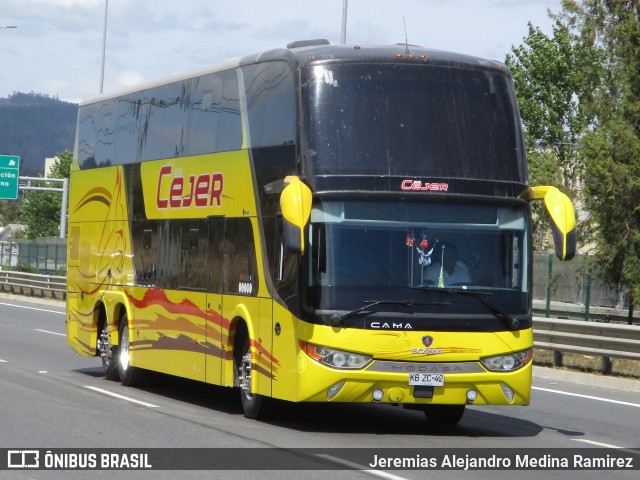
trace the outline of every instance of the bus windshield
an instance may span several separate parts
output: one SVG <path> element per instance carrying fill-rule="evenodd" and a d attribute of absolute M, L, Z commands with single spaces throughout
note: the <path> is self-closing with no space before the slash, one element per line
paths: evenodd
<path fill-rule="evenodd" d="M 442 66 L 398 64 L 326 64 L 303 69 L 301 90 L 306 132 L 303 150 L 307 175 L 402 175 L 494 180 L 526 183 L 527 177 L 519 119 L 510 76 L 496 67 L 474 69 Z"/>
<path fill-rule="evenodd" d="M 528 210 L 525 204 L 515 201 L 509 204 L 481 203 L 431 203 L 402 200 L 332 200 L 317 200 L 312 209 L 309 238 L 310 246 L 307 258 L 309 301 L 312 308 L 322 310 L 360 308 L 365 301 L 408 301 L 418 304 L 437 295 L 439 291 L 459 289 L 469 294 L 474 291 L 491 296 L 493 303 L 512 314 L 527 314 L 527 293 L 529 289 L 527 224 Z M 471 298 L 446 299 L 450 304 L 442 311 L 446 313 L 487 312 L 483 305 Z"/>

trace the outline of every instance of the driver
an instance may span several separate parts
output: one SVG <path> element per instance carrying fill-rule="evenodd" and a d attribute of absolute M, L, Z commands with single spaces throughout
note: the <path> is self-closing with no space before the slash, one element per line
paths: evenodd
<path fill-rule="evenodd" d="M 472 284 L 467 265 L 461 260 L 459 260 L 456 246 L 452 244 L 441 244 L 440 249 L 434 256 L 434 263 L 427 268 L 425 280 L 432 283 L 440 287 L 446 287 L 457 284 Z"/>

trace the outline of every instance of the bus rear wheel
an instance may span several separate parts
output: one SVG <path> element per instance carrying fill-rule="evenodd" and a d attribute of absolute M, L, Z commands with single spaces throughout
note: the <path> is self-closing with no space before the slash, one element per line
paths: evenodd
<path fill-rule="evenodd" d="M 101 357 L 103 372 L 107 380 L 118 380 L 118 348 L 110 344 L 108 326 L 105 320 L 104 322 L 101 322 L 101 327 L 98 332 L 97 347 L 97 354 Z"/>
<path fill-rule="evenodd" d="M 424 413 L 430 424 L 437 426 L 453 426 L 459 423 L 463 416 L 465 411 L 465 405 L 426 405 L 424 409 Z"/>
<path fill-rule="evenodd" d="M 130 337 L 128 325 L 128 319 L 125 312 L 120 321 L 119 334 L 118 359 L 117 363 L 118 371 L 121 383 L 125 386 L 133 386 L 140 382 L 143 373 L 137 368 L 130 365 Z"/>

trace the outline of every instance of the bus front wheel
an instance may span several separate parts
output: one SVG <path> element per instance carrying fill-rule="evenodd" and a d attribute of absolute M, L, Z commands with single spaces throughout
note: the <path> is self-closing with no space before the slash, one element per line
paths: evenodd
<path fill-rule="evenodd" d="M 237 346 L 242 345 L 242 347 L 236 350 L 235 360 L 236 364 L 237 380 L 237 385 L 240 389 L 240 393 L 241 401 L 245 418 L 256 419 L 264 418 L 267 405 L 268 399 L 261 395 L 257 394 L 251 392 L 252 384 L 252 376 L 253 372 L 250 348 L 250 341 L 245 324 L 239 324 L 236 335 L 240 334 L 238 338 L 239 342 Z"/>

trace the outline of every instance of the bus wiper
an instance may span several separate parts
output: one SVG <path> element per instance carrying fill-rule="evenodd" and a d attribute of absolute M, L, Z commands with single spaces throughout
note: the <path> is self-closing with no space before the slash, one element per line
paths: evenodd
<path fill-rule="evenodd" d="M 413 305 L 413 301 L 407 299 L 405 300 L 364 300 L 365 305 L 356 309 L 341 314 L 337 313 L 331 315 L 330 319 L 332 326 L 338 326 L 341 322 L 358 314 L 372 307 L 379 305 L 401 305 L 409 307 Z"/>
<path fill-rule="evenodd" d="M 414 288 L 432 292 L 444 293 L 450 295 L 455 295 L 470 296 L 475 298 L 488 308 L 489 311 L 497 318 L 503 321 L 510 330 L 514 331 L 518 329 L 520 324 L 519 320 L 513 317 L 492 301 L 490 297 L 491 293 L 485 292 L 480 292 L 454 288 L 443 288 L 428 286 L 413 287 Z"/>

